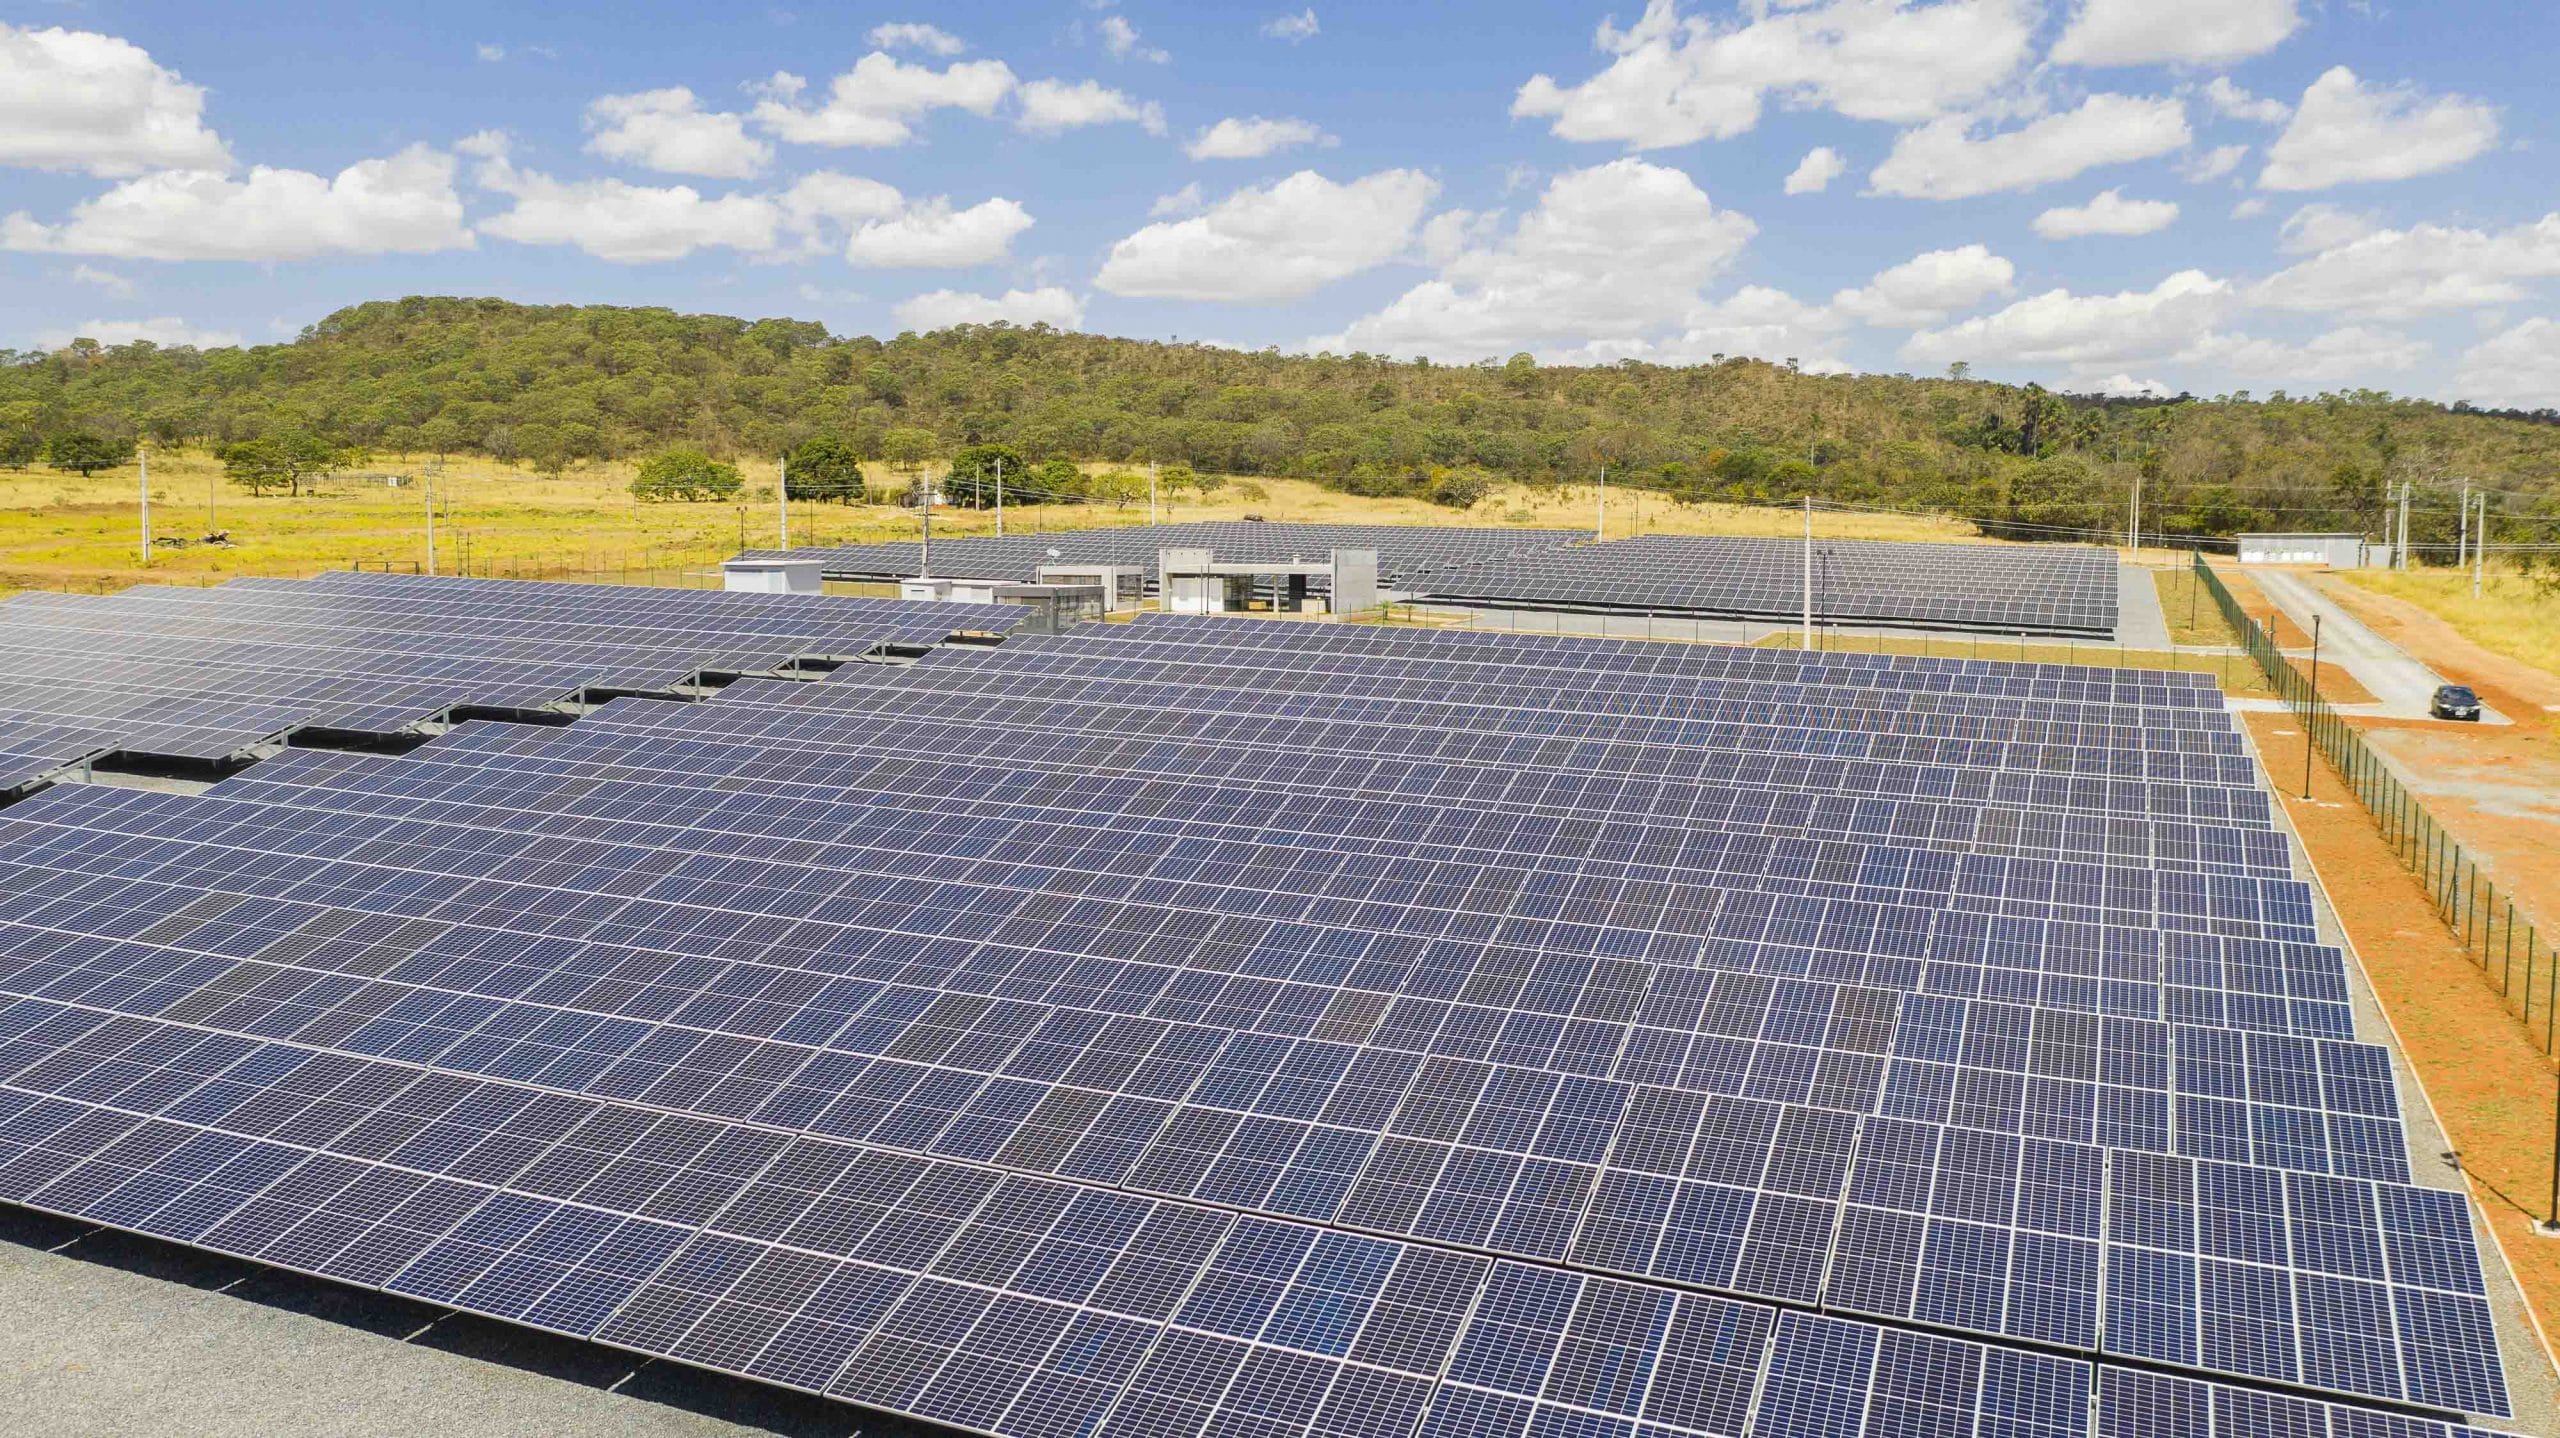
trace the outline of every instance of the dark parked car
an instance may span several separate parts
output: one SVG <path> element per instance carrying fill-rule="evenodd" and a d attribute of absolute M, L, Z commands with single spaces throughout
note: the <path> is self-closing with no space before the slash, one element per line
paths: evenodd
<path fill-rule="evenodd" d="M 2478 721 L 2482 711 L 2481 701 L 2470 688 L 2459 685 L 2444 685 L 2435 690 L 2431 703 L 2431 714 L 2436 718 Z"/>

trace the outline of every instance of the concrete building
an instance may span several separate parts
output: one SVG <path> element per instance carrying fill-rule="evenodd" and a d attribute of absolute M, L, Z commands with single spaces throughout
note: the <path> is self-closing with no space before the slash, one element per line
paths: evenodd
<path fill-rule="evenodd" d="M 2361 533 L 2259 533 L 2237 535 L 2238 559 L 2242 565 L 2324 565 L 2338 570 L 2389 565 L 2391 558 L 2391 546 L 2369 542 Z"/>

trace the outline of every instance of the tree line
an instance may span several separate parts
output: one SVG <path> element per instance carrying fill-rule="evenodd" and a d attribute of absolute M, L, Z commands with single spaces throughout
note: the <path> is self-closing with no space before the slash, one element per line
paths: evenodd
<path fill-rule="evenodd" d="M 853 499 L 864 462 L 914 479 L 991 446 L 1004 450 L 1007 494 L 1119 503 L 1144 472 L 1309 479 L 1354 494 L 1432 498 L 1459 510 L 1482 505 L 1503 483 L 1640 485 L 1676 501 L 1785 499 L 1806 493 L 1845 503 L 1944 510 L 2020 536 L 2122 531 L 2138 488 L 2145 532 L 2217 536 L 2248 528 L 2383 531 L 2404 482 L 2415 490 L 2413 531 L 2422 542 L 2451 537 L 2460 482 L 2486 485 L 2509 522 L 2549 520 L 2560 485 L 2560 412 L 2489 413 L 2367 390 L 2126 400 L 1983 382 L 1963 374 L 1819 376 L 1740 357 L 1687 366 L 1544 367 L 1525 354 L 1500 364 L 1445 366 L 1367 354 L 1294 356 L 991 325 L 882 338 L 833 336 L 814 322 L 680 314 L 667 309 L 517 305 L 502 300 L 416 297 L 342 309 L 285 344 L 213 351 L 79 342 L 51 353 L 0 353 L 0 462 L 30 464 L 68 436 L 243 452 L 235 477 L 293 494 L 308 473 L 366 451 L 479 455 L 544 471 L 681 452 L 711 466 L 789 456 L 795 494 Z M 962 503 L 992 497 L 993 459 L 985 480 L 961 478 Z"/>

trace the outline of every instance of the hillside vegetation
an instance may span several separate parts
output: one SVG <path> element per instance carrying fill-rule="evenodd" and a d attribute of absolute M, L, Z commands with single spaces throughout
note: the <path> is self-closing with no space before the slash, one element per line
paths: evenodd
<path fill-rule="evenodd" d="M 2218 535 L 2258 526 L 2382 532 L 2389 494 L 2413 481 L 2417 538 L 2449 538 L 2461 479 L 2488 484 L 2508 516 L 2560 514 L 2560 413 L 2493 415 L 2371 392 L 2135 400 L 2075 396 L 1951 377 L 1813 376 L 1745 359 L 1688 367 L 1542 368 L 1528 358 L 1458 369 L 1364 355 L 1299 357 L 996 326 L 879 339 L 832 337 L 817 323 L 608 307 L 531 307 L 493 299 L 412 298 L 360 305 L 329 316 L 289 344 L 211 351 L 78 342 L 52 354 L 0 353 L 0 462 L 21 466 L 90 438 L 209 449 L 316 437 L 340 448 L 482 457 L 551 474 L 682 446 L 753 461 L 831 434 L 860 458 L 916 472 L 974 445 L 1000 444 L 1029 463 L 1184 465 L 1206 474 L 1299 478 L 1352 494 L 1475 504 L 1495 481 L 1542 487 L 1586 484 L 1599 470 L 1682 503 L 1819 497 L 1856 504 L 1946 511 L 2015 537 L 2121 532 L 2138 483 L 2145 531 Z"/>

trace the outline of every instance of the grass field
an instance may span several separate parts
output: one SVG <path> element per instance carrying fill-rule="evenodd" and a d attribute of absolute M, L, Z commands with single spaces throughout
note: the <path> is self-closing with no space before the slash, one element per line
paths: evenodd
<path fill-rule="evenodd" d="M 438 571 L 550 577 L 669 578 L 703 570 L 741 547 L 773 545 L 779 529 L 770 471 L 749 470 L 747 491 L 738 502 L 638 504 L 628 494 L 628 465 L 587 465 L 555 479 L 485 461 L 455 459 L 428 485 L 424 459 L 376 457 L 369 476 L 337 475 L 301 497 L 251 497 L 223 481 L 217 461 L 202 453 L 155 454 L 151 466 L 154 551 L 147 567 L 141 558 L 138 475 L 131 466 L 86 477 L 42 469 L 0 474 L 0 589 L 110 590 L 141 582 L 210 583 L 241 576 L 297 576 L 356 565 L 426 568 L 427 495 L 435 495 Z M 1228 485 L 1213 495 L 1168 497 L 1158 512 L 1165 521 L 1259 517 L 1276 521 L 1589 528 L 1597 508 L 1590 488 L 1531 491 L 1512 486 L 1463 514 L 1419 500 L 1360 498 L 1295 480 Z M 1795 535 L 1803 522 L 1794 512 L 1730 506 L 1677 506 L 1655 496 L 1611 492 L 1606 532 Z M 791 542 L 829 544 L 914 537 L 916 516 L 890 506 L 793 504 Z M 1915 517 L 1819 514 L 1815 533 L 1830 538 L 1965 540 L 1975 536 L 1960 522 Z M 1018 506 L 1008 514 L 1009 530 L 1144 523 L 1146 505 Z M 936 535 L 991 533 L 994 514 L 944 511 L 935 516 Z M 202 542 L 215 531 L 228 534 L 228 545 Z M 883 469 L 872 481 L 884 488 L 895 478 Z"/>
<path fill-rule="evenodd" d="M 2450 623 L 2461 635 L 2486 649 L 2549 672 L 2560 673 L 2560 592 L 2544 594 L 2516 572 L 2492 568 L 2480 598 L 2473 599 L 2469 578 L 2447 569 L 2401 572 L 2377 570 L 2349 571 L 2342 577 L 2362 589 L 2412 602 Z"/>

